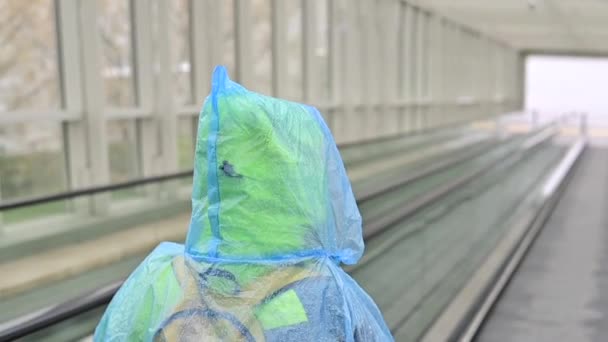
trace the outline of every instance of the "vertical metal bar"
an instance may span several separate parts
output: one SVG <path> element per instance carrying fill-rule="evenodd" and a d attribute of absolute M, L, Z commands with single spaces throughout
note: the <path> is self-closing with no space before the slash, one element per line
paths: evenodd
<path fill-rule="evenodd" d="M 159 126 L 159 131 L 161 143 L 160 147 L 159 170 L 164 173 L 176 172 L 178 165 L 177 140 L 177 114 L 172 99 L 171 93 L 173 89 L 173 79 L 171 69 L 173 65 L 169 51 L 170 50 L 169 41 L 169 3 L 166 1 L 159 1 L 156 16 L 158 30 L 156 39 L 157 45 L 156 53 L 158 57 L 158 70 L 156 84 L 156 109 L 154 115 L 156 121 Z"/>
<path fill-rule="evenodd" d="M 247 87 L 251 87 L 253 82 L 251 66 L 252 59 L 250 46 L 251 42 L 251 1 L 247 0 L 235 0 L 235 30 L 236 52 L 236 80 Z"/>
<path fill-rule="evenodd" d="M 207 41 L 208 37 L 207 27 L 209 19 L 206 12 L 208 4 L 206 0 L 189 0 L 190 10 L 189 14 L 190 26 L 190 43 L 191 75 L 194 103 L 197 105 L 202 105 L 202 101 L 208 93 L 210 81 L 210 71 L 206 69 L 210 63 L 208 50 L 214 50 Z M 221 17 L 219 9 L 214 17 Z"/>
<path fill-rule="evenodd" d="M 441 124 L 446 125 L 449 121 L 449 110 L 448 106 L 449 96 L 449 85 L 450 77 L 449 79 L 450 66 L 448 61 L 451 59 L 451 41 L 446 21 L 441 18 L 441 40 L 442 44 L 441 55 L 441 74 L 440 81 L 441 79 L 440 92 L 439 108 L 441 119 Z"/>
<path fill-rule="evenodd" d="M 449 74 L 451 70 L 450 67 L 450 61 L 452 56 L 451 43 L 451 38 L 447 23 L 443 18 L 441 21 L 441 28 L 442 42 L 443 44 L 441 61 L 442 67 L 442 78 L 440 107 L 441 115 L 441 119 L 442 125 L 446 125 L 449 121 L 449 111 L 448 107 L 449 97 L 449 83 L 451 79 Z"/>
<path fill-rule="evenodd" d="M 190 43 L 193 93 L 195 99 L 194 103 L 201 106 L 203 102 L 210 90 L 211 74 L 213 65 L 220 63 L 222 45 L 218 43 L 219 39 L 215 37 L 221 34 L 221 3 L 215 1 L 205 0 L 190 0 Z"/>
<path fill-rule="evenodd" d="M 503 100 L 504 79 L 503 75 L 504 63 L 504 57 L 501 45 L 497 45 L 497 65 L 496 63 L 497 85 L 495 99 L 497 102 L 498 111 L 502 112 L 503 110 L 502 102 Z"/>
<path fill-rule="evenodd" d="M 485 41 L 481 35 L 476 35 L 475 40 L 476 50 L 475 48 L 476 55 L 476 59 L 479 61 L 477 65 L 472 66 L 476 72 L 476 95 L 478 102 L 477 106 L 479 115 L 484 117 L 489 116 L 485 108 L 485 83 L 486 73 L 484 72 L 487 61 L 487 57 L 485 51 L 484 45 Z"/>
<path fill-rule="evenodd" d="M 464 71 L 463 45 L 464 45 L 463 37 L 461 28 L 453 26 L 454 34 L 454 47 L 455 61 L 452 85 L 454 96 L 453 100 L 458 100 L 463 96 L 466 88 L 466 74 Z M 455 113 L 453 122 L 463 122 L 466 115 L 466 108 L 464 108 L 458 104 L 453 107 L 454 115 Z M 460 86 L 457 84 L 460 83 Z"/>
<path fill-rule="evenodd" d="M 201 37 L 197 42 L 192 44 L 198 44 L 200 48 L 206 49 L 210 52 L 207 64 L 203 64 L 203 69 L 207 70 L 206 81 L 208 82 L 207 89 L 210 90 L 210 80 L 212 72 L 212 68 L 217 65 L 222 64 L 224 59 L 224 33 L 227 26 L 224 22 L 221 14 L 225 10 L 224 6 L 226 6 L 223 1 L 209 0 L 205 0 L 206 4 L 204 16 L 201 17 L 207 19 L 204 28 L 206 33 L 205 38 Z M 193 18 L 190 25 L 194 25 L 194 22 L 199 21 L 198 18 Z M 193 7 L 195 2 L 199 2 L 199 0 L 191 0 Z M 206 95 L 208 91 L 206 89 L 205 94 Z"/>
<path fill-rule="evenodd" d="M 154 105 L 154 74 L 152 66 L 152 27 L 150 19 L 151 14 L 150 7 L 150 2 L 146 0 L 132 0 L 132 9 L 131 13 L 133 33 L 133 52 L 134 58 L 133 63 L 135 66 L 135 92 L 138 106 L 151 110 Z"/>
<path fill-rule="evenodd" d="M 273 72 L 272 87 L 274 96 L 284 98 L 290 93 L 287 91 L 288 83 L 287 76 L 288 68 L 287 39 L 286 32 L 287 34 L 286 12 L 285 1 L 281 0 L 273 0 L 271 13 L 272 17 L 272 50 Z"/>
<path fill-rule="evenodd" d="M 446 76 L 449 80 L 449 107 L 445 109 L 449 114 L 449 121 L 451 124 L 459 120 L 459 109 L 456 104 L 456 100 L 458 96 L 457 80 L 460 81 L 459 72 L 460 67 L 459 64 L 458 45 L 461 43 L 458 39 L 458 33 L 454 25 L 448 25 L 448 31 L 450 34 L 450 43 L 451 57 L 449 60 L 449 74 Z"/>
<path fill-rule="evenodd" d="M 485 86 L 487 75 L 487 67 L 486 69 L 487 61 L 487 52 L 485 48 L 485 37 L 479 35 L 476 37 L 477 53 L 479 61 L 476 69 L 477 71 L 477 94 L 479 102 L 478 107 L 481 115 L 485 116 L 489 115 L 485 107 L 485 100 L 486 98 L 485 93 L 487 88 Z"/>
<path fill-rule="evenodd" d="M 88 169 L 90 177 L 90 184 L 98 185 L 110 183 L 106 121 L 104 114 L 104 105 L 105 95 L 101 73 L 101 50 L 99 33 L 96 25 L 91 24 L 97 22 L 97 1 L 79 1 L 81 12 L 79 27 L 82 51 L 82 94 L 84 101 L 84 111 L 86 115 L 85 124 L 86 128 L 88 162 Z M 108 210 L 108 194 L 94 196 L 91 211 L 95 214 L 105 214 Z"/>
<path fill-rule="evenodd" d="M 497 83 L 496 62 L 496 47 L 494 42 L 489 42 L 490 56 L 490 63 L 489 67 L 490 81 L 489 79 L 490 84 L 489 89 L 488 100 L 490 101 L 491 107 L 492 112 L 496 115 L 498 112 L 495 100 Z"/>
<path fill-rule="evenodd" d="M 358 9 L 359 1 L 355 2 L 350 2 L 345 7 L 346 20 L 347 24 L 345 31 L 345 59 L 343 62 L 345 66 L 344 77 L 344 112 L 340 127 L 343 132 L 343 137 L 344 141 L 352 141 L 356 138 L 358 133 L 354 127 L 356 127 L 354 122 L 356 111 L 355 107 L 356 101 L 360 101 L 360 96 L 361 76 L 363 72 L 359 69 L 361 61 L 360 36 L 360 24 L 358 20 Z"/>
<path fill-rule="evenodd" d="M 132 5 L 133 48 L 134 54 L 134 58 L 133 63 L 135 71 L 135 90 L 138 106 L 145 108 L 153 112 L 155 105 L 155 99 L 153 58 L 152 37 L 153 33 L 152 20 L 151 2 L 147 0 L 133 0 Z M 157 161 L 157 147 L 156 126 L 154 120 L 150 117 L 137 119 L 136 123 L 137 127 L 137 134 L 139 158 L 142 176 L 149 176 L 154 174 Z M 148 187 L 148 191 L 153 191 Z"/>
<path fill-rule="evenodd" d="M 361 15 L 365 23 L 364 35 L 365 39 L 363 54 L 366 53 L 366 61 L 362 66 L 366 71 L 366 76 L 363 82 L 364 89 L 363 98 L 365 99 L 366 105 L 362 117 L 364 117 L 363 125 L 361 129 L 365 134 L 365 139 L 370 139 L 375 138 L 382 134 L 381 128 L 381 124 L 383 112 L 379 105 L 380 101 L 379 75 L 382 73 L 380 65 L 382 56 L 380 52 L 381 48 L 377 30 L 381 7 L 377 2 L 371 1 L 362 1 Z M 383 21 L 388 18 L 382 17 Z"/>
<path fill-rule="evenodd" d="M 383 39 L 376 39 L 381 56 L 377 63 L 378 67 L 376 75 L 376 87 L 378 91 L 378 99 L 382 105 L 378 107 L 379 115 L 377 119 L 381 125 L 381 133 L 387 135 L 393 135 L 399 132 L 399 109 L 393 105 L 398 101 L 399 81 L 400 73 L 398 57 L 400 50 L 400 22 L 402 18 L 400 12 L 401 4 L 397 1 L 378 1 L 379 12 L 378 23 L 377 27 L 382 30 L 377 33 L 376 37 L 383 37 Z"/>
<path fill-rule="evenodd" d="M 416 37 L 415 54 L 416 68 L 414 76 L 414 96 L 417 103 L 416 107 L 415 122 L 414 126 L 416 131 L 419 131 L 423 129 L 424 119 L 424 106 L 420 104 L 424 101 L 423 94 L 423 80 L 425 68 L 424 53 L 425 42 L 424 41 L 424 33 L 425 29 L 424 22 L 424 14 L 417 8 L 415 13 L 416 31 Z"/>
<path fill-rule="evenodd" d="M 491 107 L 491 82 L 492 78 L 491 65 L 492 62 L 491 57 L 490 41 L 487 37 L 483 37 L 482 40 L 484 55 L 484 66 L 483 70 L 484 74 L 482 89 L 483 89 L 483 97 L 484 105 L 483 109 L 487 115 L 494 117 L 494 114 Z"/>
<path fill-rule="evenodd" d="M 357 114 L 353 123 L 355 128 L 352 141 L 366 140 L 372 136 L 374 127 L 370 124 L 370 116 L 373 100 L 370 93 L 371 72 L 373 63 L 370 48 L 370 27 L 371 25 L 370 20 L 371 16 L 366 5 L 370 3 L 366 0 L 359 0 L 357 6 L 357 18 L 359 29 L 359 34 L 357 38 L 358 46 L 357 50 L 360 58 L 357 68 L 360 72 L 357 79 L 358 97 L 355 99 L 358 106 Z"/>
<path fill-rule="evenodd" d="M 341 0 L 328 1 L 328 31 L 329 37 L 328 41 L 329 75 L 329 102 L 332 109 L 328 124 L 334 135 L 336 142 L 342 142 L 343 135 L 341 128 L 336 124 L 341 122 L 340 119 L 344 117 L 345 110 L 343 98 L 344 80 L 345 54 L 344 56 L 345 46 L 345 38 L 344 40 L 345 24 L 344 15 L 341 5 Z"/>
<path fill-rule="evenodd" d="M 428 125 L 428 106 L 426 105 L 427 97 L 427 87 L 429 67 L 429 56 L 428 52 L 429 50 L 428 27 L 427 14 L 423 11 L 419 11 L 419 25 L 420 29 L 419 36 L 419 75 L 418 80 L 419 88 L 418 92 L 419 100 L 420 100 L 426 103 L 420 106 L 419 107 L 419 124 L 418 126 L 419 130 L 426 130 Z"/>
<path fill-rule="evenodd" d="M 408 128 L 408 119 L 407 117 L 408 109 L 407 105 L 404 105 L 409 98 L 408 81 L 410 67 L 409 50 L 409 22 L 408 7 L 406 3 L 400 2 L 400 8 L 399 43 L 400 41 L 398 62 L 399 68 L 399 86 L 398 103 L 400 104 L 399 109 L 399 132 L 406 132 Z"/>
<path fill-rule="evenodd" d="M 470 40 L 471 48 L 469 52 L 470 68 L 471 75 L 472 81 L 472 96 L 475 102 L 472 110 L 474 113 L 474 119 L 479 118 L 483 115 L 481 104 L 481 99 L 480 88 L 482 72 L 481 71 L 483 67 L 482 55 L 479 46 L 479 35 L 474 31 L 470 36 Z"/>
<path fill-rule="evenodd" d="M 405 7 L 406 13 L 406 18 L 405 22 L 406 26 L 405 30 L 406 40 L 405 52 L 406 60 L 404 61 L 405 65 L 405 74 L 406 78 L 405 83 L 406 95 L 405 99 L 407 104 L 406 109 L 406 123 L 405 128 L 407 132 L 412 132 L 414 129 L 416 105 L 414 105 L 415 101 L 415 86 L 414 77 L 416 70 L 416 59 L 415 61 L 416 42 L 415 38 L 416 26 L 415 11 L 413 7 L 408 4 Z"/>
<path fill-rule="evenodd" d="M 319 77 L 319 70 L 316 58 L 317 36 L 315 31 L 317 27 L 316 18 L 316 8 L 317 2 L 313 1 L 301 0 L 302 12 L 302 19 L 303 45 L 302 49 L 303 57 L 303 101 L 315 104 L 319 99 L 318 89 L 320 88 Z"/>
<path fill-rule="evenodd" d="M 56 23 L 58 39 L 58 59 L 59 57 L 62 101 L 63 108 L 69 111 L 73 111 L 83 115 L 83 100 L 81 71 L 82 63 L 80 51 L 79 23 L 79 9 L 77 0 L 56 0 Z M 88 174 L 87 155 L 86 126 L 82 118 L 76 120 L 62 123 L 63 146 L 65 151 L 66 167 L 69 188 L 74 189 L 80 188 L 90 185 L 90 178 Z M 90 209 L 86 200 L 73 200 L 71 209 L 84 214 Z"/>
<path fill-rule="evenodd" d="M 445 109 L 446 95 L 446 90 L 445 86 L 446 80 L 446 73 L 447 73 L 445 61 L 448 50 L 447 45 L 448 44 L 447 37 L 445 30 L 445 23 L 443 19 L 437 17 L 438 27 L 439 44 L 438 55 L 438 64 L 439 70 L 437 74 L 437 92 L 435 95 L 437 105 L 436 106 L 437 114 L 439 123 L 438 124 L 442 126 L 445 125 L 445 121 L 446 113 Z"/>
<path fill-rule="evenodd" d="M 438 60 L 439 38 L 439 34 L 437 16 L 428 14 L 427 19 L 429 22 L 428 38 L 429 44 L 428 56 L 429 62 L 427 90 L 427 98 L 429 102 L 428 107 L 428 123 L 429 127 L 435 127 L 437 124 L 437 108 L 435 105 L 435 98 L 439 65 Z"/>
<path fill-rule="evenodd" d="M 462 85 L 458 96 L 462 99 L 466 99 L 470 94 L 470 75 L 468 71 L 468 67 L 469 67 L 467 55 L 468 49 L 468 42 L 466 34 L 462 27 L 458 27 L 458 34 L 460 41 L 459 49 L 460 73 L 460 78 Z M 465 105 L 466 106 L 460 106 L 460 123 L 465 122 L 470 114 L 470 107 Z"/>
<path fill-rule="evenodd" d="M 471 67 L 473 61 L 472 56 L 473 55 L 472 51 L 473 47 L 471 34 L 467 31 L 463 31 L 464 44 L 463 55 L 463 61 L 465 66 L 464 71 L 464 75 L 466 78 L 466 83 L 467 85 L 466 90 L 465 97 L 471 100 L 475 99 L 474 98 L 474 82 L 475 74 Z M 467 113 L 466 114 L 467 116 L 465 120 L 468 120 L 475 115 L 475 110 L 474 106 L 468 105 L 466 108 Z"/>
<path fill-rule="evenodd" d="M 433 117 L 431 97 L 430 97 L 432 81 L 432 75 L 434 64 L 434 57 L 433 52 L 435 41 L 433 36 L 434 28 L 432 24 L 430 13 L 426 11 L 423 12 L 424 18 L 424 39 L 425 43 L 424 56 L 425 70 L 424 75 L 423 90 L 425 102 L 424 113 L 424 128 L 427 129 L 431 128 L 433 124 Z"/>
<path fill-rule="evenodd" d="M 417 83 L 419 69 L 418 52 L 418 33 L 419 29 L 418 24 L 418 10 L 412 6 L 409 11 L 410 15 L 410 36 L 409 53 L 411 65 L 409 76 L 409 82 L 408 86 L 409 90 L 409 98 L 412 104 L 410 107 L 410 131 L 414 132 L 417 130 L 418 116 L 418 95 L 417 91 L 418 81 Z"/>
<path fill-rule="evenodd" d="M 518 53 L 517 60 L 518 65 L 517 66 L 517 75 L 518 75 L 516 88 L 518 88 L 516 104 L 520 110 L 523 110 L 524 106 L 525 94 L 526 90 L 525 69 L 525 55 L 522 53 Z"/>

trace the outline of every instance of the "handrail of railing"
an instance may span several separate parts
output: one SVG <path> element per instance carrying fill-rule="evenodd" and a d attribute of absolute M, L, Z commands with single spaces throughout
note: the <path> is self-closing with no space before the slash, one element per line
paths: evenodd
<path fill-rule="evenodd" d="M 0 342 L 8 342 L 31 334 L 70 318 L 72 318 L 101 306 L 107 304 L 122 285 L 123 281 L 118 281 L 74 298 L 68 301 L 47 307 L 5 323 L 0 324 Z"/>
<path fill-rule="evenodd" d="M 491 170 L 503 160 L 495 161 L 497 162 L 482 166 L 470 173 L 456 178 L 423 195 L 418 197 L 402 209 L 383 216 L 379 219 L 371 222 L 365 227 L 365 235 L 368 237 L 373 237 L 384 231 L 386 226 L 390 226 L 409 217 L 422 209 L 435 202 L 446 194 L 469 183 L 478 177 Z M 520 149 L 524 151 L 532 150 L 541 144 L 554 136 L 557 132 L 552 132 L 552 125 L 548 125 L 540 130 L 531 138 L 523 143 Z"/>
<path fill-rule="evenodd" d="M 60 200 L 65 200 L 83 196 L 91 195 L 134 187 L 154 183 L 156 183 L 188 177 L 192 177 L 193 169 L 169 174 L 148 177 L 112 184 L 85 188 L 47 195 L 11 200 L 0 203 L 0 211 L 20 208 L 28 206 L 37 205 Z"/>
<path fill-rule="evenodd" d="M 72 199 L 78 197 L 93 195 L 101 193 L 125 189 L 149 184 L 163 182 L 188 177 L 192 177 L 193 169 L 186 170 L 162 175 L 146 177 L 113 184 L 89 187 L 57 193 L 23 198 L 19 198 L 0 202 L 0 212 L 29 206 L 42 204 L 55 201 Z M 339 148 L 347 148 L 368 144 L 380 142 L 393 139 L 397 139 L 406 136 L 402 133 L 400 134 L 392 135 L 358 142 L 338 144 Z M 440 131 L 450 129 L 447 127 L 439 129 L 426 131 L 424 133 L 432 131 Z M 411 136 L 419 137 L 422 132 Z"/>

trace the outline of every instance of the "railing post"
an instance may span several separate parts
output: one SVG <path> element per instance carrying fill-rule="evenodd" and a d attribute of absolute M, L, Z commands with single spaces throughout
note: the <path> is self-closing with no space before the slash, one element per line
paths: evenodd
<path fill-rule="evenodd" d="M 147 109 L 151 112 L 153 110 L 155 98 L 154 91 L 153 45 L 152 40 L 153 35 L 152 28 L 153 18 L 150 3 L 146 0 L 132 0 L 131 12 L 133 36 L 134 61 L 135 69 L 135 90 L 137 105 Z M 148 117 L 136 119 L 136 124 L 141 175 L 145 177 L 150 176 L 157 172 L 156 168 L 158 163 L 157 158 L 157 140 L 155 123 L 151 115 Z M 147 186 L 143 192 L 152 197 L 158 196 L 158 186 Z"/>
<path fill-rule="evenodd" d="M 62 105 L 65 110 L 77 112 L 79 118 L 75 120 L 62 122 L 62 130 L 63 144 L 66 157 L 65 163 L 67 174 L 68 189 L 82 188 L 90 185 L 91 181 L 87 164 L 87 128 L 83 118 L 84 114 L 82 70 L 83 67 L 79 34 L 80 20 L 78 1 L 74 0 L 57 0 L 56 17 L 57 37 L 59 44 L 58 55 L 60 66 L 60 75 L 62 92 Z M 80 199 L 70 201 L 70 209 L 81 214 L 86 214 L 91 210 L 87 199 Z"/>
<path fill-rule="evenodd" d="M 346 113 L 347 111 L 344 99 L 345 84 L 346 44 L 345 33 L 347 24 L 345 14 L 344 4 L 342 0 L 328 1 L 328 57 L 329 79 L 329 95 L 328 99 L 331 110 L 328 124 L 334 135 L 336 142 L 342 142 L 344 139 L 344 130 L 340 123 L 345 121 Z"/>
<path fill-rule="evenodd" d="M 251 28 L 252 28 L 251 21 L 251 9 L 252 3 L 248 0 L 235 0 L 234 4 L 235 32 L 235 38 L 236 44 L 235 53 L 236 75 L 235 80 L 247 87 L 252 87 L 253 78 L 252 61 L 251 39 L 252 35 Z"/>
<path fill-rule="evenodd" d="M 272 23 L 272 42 L 271 46 L 273 67 L 272 84 L 272 92 L 274 96 L 282 98 L 288 96 L 288 66 L 287 41 L 287 33 L 286 2 L 281 0 L 273 0 L 272 3 L 271 19 Z"/>
<path fill-rule="evenodd" d="M 532 110 L 534 111 L 531 111 L 531 127 L 532 129 L 537 128 L 539 123 L 538 120 L 539 120 L 538 113 L 536 110 Z"/>
<path fill-rule="evenodd" d="M 172 173 L 177 171 L 178 167 L 177 124 L 177 113 L 172 94 L 174 81 L 173 83 L 172 67 L 174 63 L 169 52 L 170 46 L 170 19 L 169 17 L 170 5 L 168 1 L 159 1 L 157 11 L 155 17 L 157 21 L 156 53 L 159 67 L 155 87 L 156 97 L 154 119 L 158 128 L 160 143 L 160 149 L 157 161 L 162 164 L 156 168 L 162 173 Z M 164 193 L 173 199 L 176 194 L 176 183 L 168 182 L 161 187 Z"/>
<path fill-rule="evenodd" d="M 588 117 L 587 113 L 582 112 L 584 113 L 580 113 L 580 135 L 584 137 L 584 138 L 588 138 Z"/>
<path fill-rule="evenodd" d="M 109 183 L 110 177 L 107 134 L 107 124 L 105 116 L 105 95 L 104 84 L 101 72 L 101 59 L 102 53 L 99 30 L 96 24 L 99 16 L 97 1 L 69 1 L 76 2 L 80 7 L 80 15 L 76 14 L 79 19 L 76 28 L 80 34 L 82 89 L 81 93 L 83 101 L 85 118 L 83 124 L 83 133 L 86 137 L 86 150 L 88 162 L 86 172 L 88 183 L 93 185 Z M 92 197 L 91 211 L 95 214 L 106 214 L 109 210 L 109 194 L 103 194 Z M 77 144 L 77 142 L 69 141 L 69 145 Z"/>

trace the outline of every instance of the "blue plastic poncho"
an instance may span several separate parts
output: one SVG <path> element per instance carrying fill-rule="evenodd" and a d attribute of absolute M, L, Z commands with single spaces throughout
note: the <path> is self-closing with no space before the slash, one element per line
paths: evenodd
<path fill-rule="evenodd" d="M 377 307 L 372 300 L 339 265 L 356 263 L 363 253 L 361 218 L 335 142 L 317 110 L 312 107 L 253 93 L 228 79 L 225 68 L 217 67 L 213 76 L 212 91 L 203 108 L 199 123 L 192 197 L 193 212 L 186 244 L 161 243 L 130 276 L 111 302 L 95 332 L 95 341 L 391 341 L 392 337 Z"/>

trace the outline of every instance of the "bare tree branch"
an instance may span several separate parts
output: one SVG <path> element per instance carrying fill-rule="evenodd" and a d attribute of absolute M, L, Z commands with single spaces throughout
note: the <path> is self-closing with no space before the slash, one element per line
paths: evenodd
<path fill-rule="evenodd" d="M 6 109 L 11 110 L 17 109 L 21 107 L 35 95 L 45 88 L 47 88 L 50 84 L 55 82 L 55 79 L 52 77 L 47 77 L 40 80 L 35 84 L 30 89 L 23 92 L 20 92 L 18 96 L 14 97 L 8 105 Z"/>

